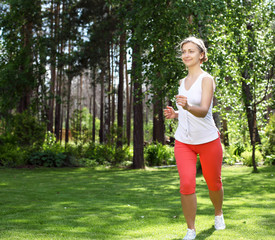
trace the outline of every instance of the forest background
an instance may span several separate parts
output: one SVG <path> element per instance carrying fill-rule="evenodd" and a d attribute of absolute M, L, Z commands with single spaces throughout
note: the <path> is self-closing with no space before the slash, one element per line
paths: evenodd
<path fill-rule="evenodd" d="M 256 171 L 258 163 L 275 164 L 274 70 L 275 54 L 274 48 L 275 38 L 274 1 L 266 0 L 205 0 L 201 1 L 185 0 L 131 0 L 125 1 L 109 0 L 1 0 L 0 6 L 0 165 L 7 167 L 38 166 L 58 167 L 65 166 L 93 166 L 102 165 L 141 168 L 146 166 L 174 164 L 173 151 L 173 136 L 177 122 L 163 119 L 163 108 L 167 105 L 175 106 L 174 97 L 177 93 L 178 81 L 186 75 L 186 71 L 180 59 L 179 42 L 189 36 L 195 36 L 203 39 L 208 49 L 209 61 L 203 64 L 203 68 L 215 77 L 216 87 L 214 102 L 214 119 L 221 133 L 221 138 L 225 152 L 224 161 L 230 164 L 241 162 L 250 166 Z"/>

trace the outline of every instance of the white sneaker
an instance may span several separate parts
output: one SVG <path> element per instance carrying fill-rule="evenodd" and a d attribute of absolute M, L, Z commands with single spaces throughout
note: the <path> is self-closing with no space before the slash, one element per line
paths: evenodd
<path fill-rule="evenodd" d="M 182 239 L 185 240 L 194 240 L 196 237 L 196 233 L 194 229 L 189 229 L 188 227 L 187 232 L 186 236 Z"/>
<path fill-rule="evenodd" d="M 220 216 L 215 216 L 215 229 L 218 230 L 222 230 L 226 228 L 225 222 L 224 219 L 223 214 Z"/>

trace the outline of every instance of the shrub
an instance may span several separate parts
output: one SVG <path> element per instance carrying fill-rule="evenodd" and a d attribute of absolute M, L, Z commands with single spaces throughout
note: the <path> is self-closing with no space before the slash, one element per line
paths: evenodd
<path fill-rule="evenodd" d="M 263 154 L 265 157 L 265 164 L 275 164 L 275 114 L 273 114 L 270 118 L 269 122 L 266 127 L 265 130 L 265 138 L 263 138 L 263 147 L 262 145 L 263 150 Z"/>
<path fill-rule="evenodd" d="M 88 167 L 95 167 L 99 165 L 97 161 L 94 159 L 84 158 L 82 158 L 78 160 L 78 162 L 79 166 Z"/>
<path fill-rule="evenodd" d="M 123 162 L 131 161 L 132 157 L 132 154 L 128 146 L 123 146 L 122 148 L 118 148 L 114 145 L 106 144 L 96 144 L 92 143 L 82 148 L 84 149 L 83 150 L 83 155 L 82 153 L 83 158 L 92 159 L 93 159 L 100 165 L 110 165 L 114 166 L 119 165 L 123 165 Z"/>
<path fill-rule="evenodd" d="M 15 115 L 13 121 L 13 136 L 15 140 L 18 145 L 25 148 L 29 148 L 31 151 L 34 150 L 38 150 L 42 148 L 45 136 L 45 126 L 44 124 L 39 122 L 35 117 L 31 115 L 29 111 L 25 111 L 25 112 L 18 114 Z"/>
<path fill-rule="evenodd" d="M 236 162 L 240 162 L 242 159 L 241 160 L 241 155 L 245 150 L 245 146 L 239 142 L 232 144 L 228 147 L 225 148 L 224 155 L 224 160 L 227 164 L 232 165 L 236 163 Z"/>
<path fill-rule="evenodd" d="M 48 150 L 44 152 L 36 152 L 32 154 L 31 155 L 29 159 L 29 163 L 36 166 L 53 167 L 57 167 L 72 166 L 72 164 L 70 160 L 70 157 L 65 153 L 61 153 L 63 152 L 58 153 Z"/>
<path fill-rule="evenodd" d="M 0 164 L 1 166 L 10 167 L 17 167 L 25 165 L 27 160 L 26 161 L 28 154 L 22 147 L 16 145 L 16 140 L 13 135 L 9 132 L 5 132 L 7 133 L 0 135 Z"/>
<path fill-rule="evenodd" d="M 158 166 L 170 164 L 174 164 L 175 162 L 174 157 L 173 148 L 166 145 L 162 145 L 161 143 L 155 143 L 157 144 L 152 144 L 148 145 L 145 149 L 145 156 L 146 164 L 149 166 Z"/>
<path fill-rule="evenodd" d="M 4 166 L 5 167 L 18 167 L 26 165 L 28 153 L 19 147 L 11 144 L 6 144 L 4 145 L 0 145 L 0 165 Z"/>
<path fill-rule="evenodd" d="M 251 149 L 249 152 L 249 150 L 245 150 L 241 155 L 243 164 L 247 166 L 253 166 L 252 159 L 252 153 Z M 263 160 L 263 157 L 261 153 L 257 148 L 255 151 L 255 161 L 258 166 L 258 163 Z"/>

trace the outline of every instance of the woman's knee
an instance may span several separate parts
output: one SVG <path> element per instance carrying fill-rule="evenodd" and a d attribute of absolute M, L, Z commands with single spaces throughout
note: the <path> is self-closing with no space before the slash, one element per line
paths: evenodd
<path fill-rule="evenodd" d="M 181 181 L 180 184 L 180 193 L 184 195 L 187 195 L 194 194 L 196 190 L 196 185 L 195 181 L 191 180 L 184 180 L 186 181 Z"/>

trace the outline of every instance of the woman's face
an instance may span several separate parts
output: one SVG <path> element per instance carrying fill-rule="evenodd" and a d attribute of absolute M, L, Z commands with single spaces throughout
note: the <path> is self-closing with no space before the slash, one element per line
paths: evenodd
<path fill-rule="evenodd" d="M 203 59 L 204 53 L 200 51 L 198 46 L 195 44 L 191 42 L 186 42 L 182 47 L 182 57 L 183 63 L 187 66 L 185 67 L 190 67 L 198 64 L 198 65 L 200 64 L 202 59 Z"/>

